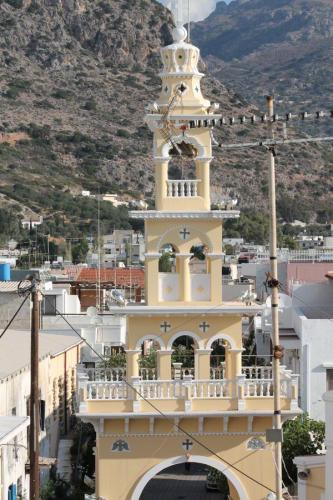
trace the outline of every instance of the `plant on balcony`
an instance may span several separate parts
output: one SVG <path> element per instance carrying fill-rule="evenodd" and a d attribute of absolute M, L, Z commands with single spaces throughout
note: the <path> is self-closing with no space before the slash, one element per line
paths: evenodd
<path fill-rule="evenodd" d="M 155 349 L 150 349 L 148 354 L 146 355 L 141 356 L 139 362 L 139 366 L 140 368 L 144 368 L 153 369 L 157 367 L 157 353 Z"/>
<path fill-rule="evenodd" d="M 106 361 L 105 364 L 101 364 L 100 368 L 122 368 L 126 367 L 126 354 L 123 352 L 115 354 L 114 354 L 109 357 Z"/>
<path fill-rule="evenodd" d="M 194 355 L 193 350 L 185 348 L 187 347 L 179 343 L 179 345 L 175 346 L 174 349 L 172 356 L 172 363 L 182 363 L 182 367 L 185 368 L 193 368 L 194 366 Z"/>

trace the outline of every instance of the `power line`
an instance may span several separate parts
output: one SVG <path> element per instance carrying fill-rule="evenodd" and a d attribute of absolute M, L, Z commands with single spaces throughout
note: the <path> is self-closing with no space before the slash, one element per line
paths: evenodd
<path fill-rule="evenodd" d="M 122 381 L 134 392 L 147 403 L 159 414 L 164 418 L 172 423 L 172 425 L 185 435 L 190 438 L 200 446 L 227 465 L 226 469 L 230 467 L 265 489 L 270 492 L 272 491 L 272 488 L 257 480 L 232 464 L 223 458 L 211 449 L 190 433 L 184 429 L 178 424 L 170 417 L 164 413 L 131 384 L 125 379 Z M 80 334 L 64 316 L 64 315 L 57 310 L 56 306 L 54 306 L 55 312 L 62 317 L 67 324 L 75 333 L 96 355 L 100 359 L 105 363 L 105 359 L 99 354 L 87 340 L 83 338 Z"/>

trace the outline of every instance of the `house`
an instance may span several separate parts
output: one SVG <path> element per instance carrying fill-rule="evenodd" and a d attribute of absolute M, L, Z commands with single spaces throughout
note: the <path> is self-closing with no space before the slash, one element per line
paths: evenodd
<path fill-rule="evenodd" d="M 41 330 L 39 337 L 39 385 L 41 406 L 40 457 L 56 457 L 59 438 L 70 430 L 71 424 L 71 419 L 74 409 L 74 396 L 76 388 L 76 366 L 80 359 L 80 352 L 82 341 L 73 331 L 62 331 L 56 328 L 52 330 Z M 22 427 L 17 438 L 22 446 L 13 467 L 25 461 L 23 449 L 28 446 L 27 434 L 24 429 L 29 415 L 30 381 L 30 342 L 31 334 L 30 330 L 17 330 L 9 329 L 0 340 L 0 429 L 2 417 L 5 422 L 11 415 L 21 419 Z M 28 478 L 20 465 L 17 470 L 16 491 L 20 489 L 24 494 L 28 489 Z M 14 484 L 14 478 L 12 474 L 3 470 L 6 476 L 2 478 L 2 485 Z M 13 440 L 13 436 L 7 439 Z"/>
<path fill-rule="evenodd" d="M 326 390 L 333 389 L 333 273 L 328 273 L 326 282 L 295 284 L 292 289 L 290 296 L 281 293 L 279 299 L 279 320 L 280 342 L 284 349 L 283 363 L 287 368 L 300 375 L 300 403 L 303 410 L 308 413 L 311 418 L 319 420 L 324 420 L 324 403 L 321 396 Z M 263 356 L 270 354 L 270 340 L 272 329 L 271 320 L 270 299 L 268 299 L 260 322 L 257 321 L 256 336 L 257 344 Z"/>
<path fill-rule="evenodd" d="M 26 229 L 34 229 L 43 223 L 43 217 L 34 213 L 26 213 L 22 219 L 21 222 L 22 226 Z"/>
<path fill-rule="evenodd" d="M 27 460 L 27 428 L 29 424 L 29 417 L 11 415 L 7 416 L 0 416 L 0 500 L 13 500 L 26 498 L 27 487 L 25 479 L 25 468 Z"/>

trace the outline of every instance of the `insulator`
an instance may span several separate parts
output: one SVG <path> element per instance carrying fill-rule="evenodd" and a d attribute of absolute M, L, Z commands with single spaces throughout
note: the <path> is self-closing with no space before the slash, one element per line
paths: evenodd
<path fill-rule="evenodd" d="M 261 116 L 261 122 L 264 123 L 267 121 L 267 115 L 265 114 Z"/>
<path fill-rule="evenodd" d="M 287 113 L 286 116 L 286 121 L 290 121 L 292 118 L 292 114 L 291 113 Z"/>

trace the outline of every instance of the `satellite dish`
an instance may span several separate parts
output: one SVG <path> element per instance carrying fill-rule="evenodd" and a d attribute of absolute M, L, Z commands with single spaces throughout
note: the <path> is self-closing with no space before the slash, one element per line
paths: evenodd
<path fill-rule="evenodd" d="M 87 308 L 87 315 L 91 318 L 93 318 L 97 316 L 97 311 L 96 307 L 91 306 Z"/>

